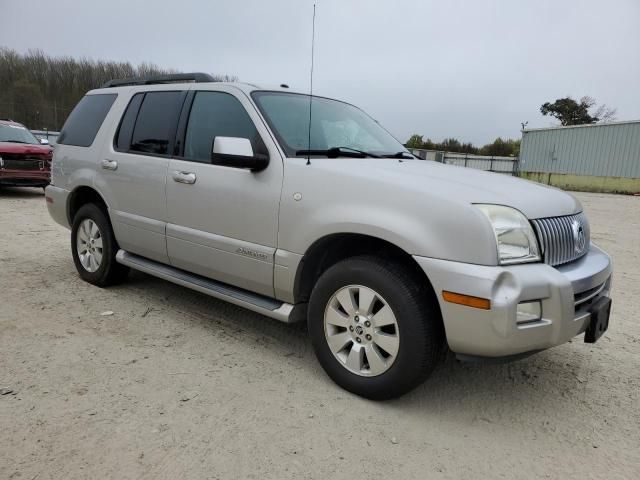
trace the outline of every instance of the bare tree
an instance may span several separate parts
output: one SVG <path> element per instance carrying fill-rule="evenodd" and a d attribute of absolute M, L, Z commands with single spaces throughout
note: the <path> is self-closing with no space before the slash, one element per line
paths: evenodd
<path fill-rule="evenodd" d="M 30 128 L 41 129 L 59 130 L 73 107 L 87 91 L 99 87 L 107 81 L 116 78 L 120 78 L 178 73 L 178 70 L 162 68 L 147 62 L 135 66 L 128 62 L 119 62 L 67 57 L 50 57 L 40 50 L 31 50 L 24 54 L 5 48 L 0 47 L 0 118 L 11 118 L 24 124 Z M 237 77 L 228 75 L 212 74 L 216 81 L 237 81 Z"/>
<path fill-rule="evenodd" d="M 608 107 L 606 104 L 596 106 L 596 101 L 593 97 L 587 96 L 583 96 L 579 101 L 589 108 L 596 107 L 592 114 L 591 115 L 596 121 L 598 123 L 602 123 L 615 121 L 616 117 L 617 109 Z"/>

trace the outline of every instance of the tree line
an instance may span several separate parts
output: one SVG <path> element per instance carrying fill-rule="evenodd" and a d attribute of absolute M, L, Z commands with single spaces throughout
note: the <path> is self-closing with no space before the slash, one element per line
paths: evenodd
<path fill-rule="evenodd" d="M 471 142 L 461 143 L 457 138 L 448 138 L 441 142 L 434 142 L 430 139 L 424 140 L 422 135 L 414 134 L 410 138 L 405 145 L 408 148 L 412 148 L 462 153 L 493 156 L 518 156 L 520 149 L 520 140 L 496 138 L 493 142 L 480 147 L 475 147 Z"/>
<path fill-rule="evenodd" d="M 136 65 L 126 62 L 95 60 L 84 58 L 76 59 L 68 56 L 52 57 L 39 50 L 31 50 L 23 55 L 14 50 L 0 47 L 0 118 L 9 118 L 24 124 L 31 129 L 59 130 L 73 107 L 87 91 L 99 87 L 107 81 L 117 78 L 180 73 L 173 69 L 162 68 L 149 62 Z M 561 125 L 578 125 L 614 120 L 616 111 L 604 105 L 598 106 L 593 98 L 584 96 L 578 101 L 568 97 L 558 99 L 552 103 L 547 102 L 540 107 L 540 113 L 558 118 Z M 438 143 L 415 133 L 407 142 L 406 147 L 463 153 L 501 156 L 519 156 L 520 140 L 498 138 L 486 145 L 478 147 L 469 142 L 464 143 L 455 138 L 448 138 Z M 213 74 L 217 81 L 237 81 L 235 76 Z"/>
<path fill-rule="evenodd" d="M 85 58 L 75 59 L 71 57 L 54 57 L 47 55 L 40 50 L 30 50 L 25 55 L 10 49 L 0 47 L 0 118 L 8 118 L 21 123 L 31 129 L 60 130 L 69 113 L 82 96 L 89 90 L 99 87 L 109 80 L 119 78 L 177 73 L 177 70 L 158 67 L 150 62 L 136 65 L 126 62 L 95 60 Z M 236 77 L 225 75 L 213 75 L 217 81 L 235 81 Z"/>

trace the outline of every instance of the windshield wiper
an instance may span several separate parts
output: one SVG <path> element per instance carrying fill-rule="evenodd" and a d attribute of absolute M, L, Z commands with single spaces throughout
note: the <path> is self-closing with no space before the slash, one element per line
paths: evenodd
<path fill-rule="evenodd" d="M 8 143 L 17 143 L 28 144 L 28 142 L 16 140 L 1 140 Z"/>
<path fill-rule="evenodd" d="M 392 154 L 386 154 L 380 155 L 384 158 L 388 158 L 407 159 L 414 159 L 415 157 L 408 152 L 404 151 L 400 151 Z"/>
<path fill-rule="evenodd" d="M 326 156 L 329 158 L 337 158 L 341 156 L 357 158 L 363 158 L 367 157 L 376 158 L 381 158 L 380 156 L 369 152 L 359 150 L 349 147 L 333 147 L 328 149 L 302 150 L 297 150 L 295 155 L 315 155 Z"/>

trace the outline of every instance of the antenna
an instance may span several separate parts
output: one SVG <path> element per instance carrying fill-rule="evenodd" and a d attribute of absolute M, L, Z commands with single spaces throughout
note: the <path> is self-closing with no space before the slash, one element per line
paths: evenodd
<path fill-rule="evenodd" d="M 315 27 L 316 7 L 315 2 L 313 6 L 312 29 L 311 56 L 310 81 L 309 109 L 308 141 L 308 151 L 312 150 L 311 149 L 311 132 L 312 110 L 313 84 L 314 58 Z M 311 165 L 310 158 L 310 154 L 308 154 L 307 161 L 307 165 Z"/>

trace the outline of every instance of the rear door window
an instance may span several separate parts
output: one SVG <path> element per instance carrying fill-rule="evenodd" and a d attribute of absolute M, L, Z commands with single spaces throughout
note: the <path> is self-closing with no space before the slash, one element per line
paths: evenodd
<path fill-rule="evenodd" d="M 91 146 L 105 118 L 116 98 L 118 94 L 94 94 L 83 97 L 73 110 L 67 119 L 57 140 L 58 144 L 86 147 Z"/>
<path fill-rule="evenodd" d="M 176 128 L 185 93 L 177 91 L 163 91 L 161 92 L 147 92 L 142 101 L 132 133 L 129 151 L 157 155 L 169 155 L 172 151 Z M 127 119 L 123 117 L 123 126 Z"/>

